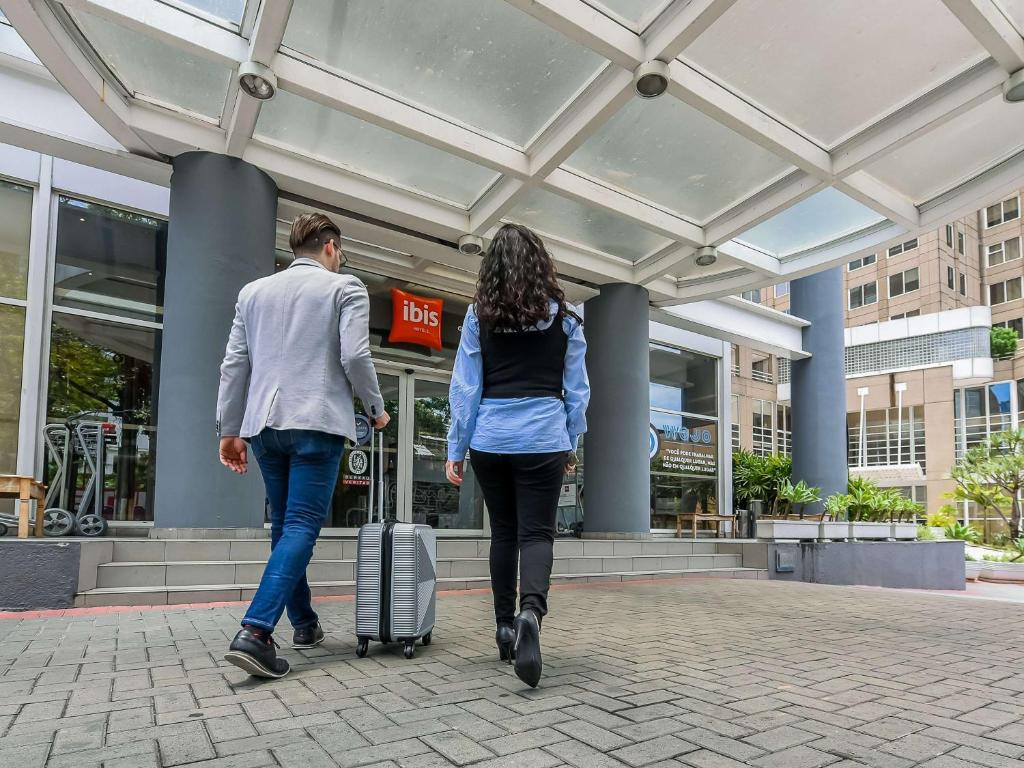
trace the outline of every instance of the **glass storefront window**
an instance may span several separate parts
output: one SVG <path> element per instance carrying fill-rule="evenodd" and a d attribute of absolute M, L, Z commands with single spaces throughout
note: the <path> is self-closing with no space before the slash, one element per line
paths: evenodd
<path fill-rule="evenodd" d="M 659 344 L 650 344 L 650 422 L 658 437 L 657 449 L 651 463 L 650 509 L 652 530 L 669 530 L 675 532 L 684 521 L 686 530 L 692 527 L 692 516 L 688 522 L 683 516 L 697 513 L 714 514 L 717 510 L 718 472 L 719 411 L 717 381 L 719 360 L 699 353 Z"/>
<path fill-rule="evenodd" d="M 650 348 L 650 402 L 652 408 L 714 417 L 718 415 L 717 400 L 717 359 L 678 348 L 652 344 Z"/>
<path fill-rule="evenodd" d="M 31 224 L 32 190 L 23 186 L 0 181 L 0 210 L 3 214 L 0 218 L 0 297 L 26 300 L 29 257 L 29 248 Z"/>
<path fill-rule="evenodd" d="M 24 340 L 25 308 L 0 304 L 0 368 L 4 373 L 0 380 L 0 473 L 12 474 L 16 472 L 19 433 L 20 405 Z"/>
<path fill-rule="evenodd" d="M 163 309 L 163 292 L 166 257 L 167 222 L 148 216 L 61 195 L 59 199 L 53 300 L 56 306 L 82 309 L 129 318 L 160 322 Z"/>
<path fill-rule="evenodd" d="M 121 421 L 120 445 L 108 448 L 103 468 L 103 515 L 112 521 L 149 521 L 153 519 L 153 480 L 155 464 L 156 411 L 153 403 L 159 362 L 160 330 L 55 312 L 51 328 L 47 423 L 63 423 L 81 418 L 97 421 Z M 84 461 L 77 461 L 69 471 L 69 506 L 78 507 L 90 475 Z M 47 481 L 53 476 L 54 466 L 48 460 L 46 470 Z"/>
<path fill-rule="evenodd" d="M 445 475 L 445 463 L 447 456 L 447 434 L 450 423 L 450 412 L 447 383 L 415 378 L 412 458 L 412 518 L 414 523 L 426 523 L 440 530 L 483 529 L 483 508 L 482 495 L 473 475 L 471 463 L 467 462 L 465 479 L 461 487 L 451 486 Z"/>

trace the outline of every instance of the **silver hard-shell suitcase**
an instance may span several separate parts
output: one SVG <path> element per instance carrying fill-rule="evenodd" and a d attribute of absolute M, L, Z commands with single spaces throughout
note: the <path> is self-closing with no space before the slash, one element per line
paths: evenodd
<path fill-rule="evenodd" d="M 370 640 L 404 643 L 405 658 L 413 658 L 417 639 L 429 646 L 435 619 L 436 581 L 436 538 L 431 526 L 401 523 L 385 516 L 383 433 L 377 432 L 372 439 L 379 440 L 376 473 L 371 459 L 371 473 L 369 523 L 361 527 L 358 536 L 356 574 L 356 614 L 357 656 L 366 656 Z M 374 523 L 375 509 L 379 505 L 379 520 Z"/>

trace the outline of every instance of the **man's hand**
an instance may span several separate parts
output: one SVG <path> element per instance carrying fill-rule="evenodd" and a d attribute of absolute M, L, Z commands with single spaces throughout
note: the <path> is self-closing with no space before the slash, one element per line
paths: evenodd
<path fill-rule="evenodd" d="M 448 460 L 445 465 L 446 478 L 454 485 L 459 486 L 463 483 L 464 473 L 464 461 L 454 461 Z"/>
<path fill-rule="evenodd" d="M 219 457 L 222 464 L 238 474 L 245 474 L 247 470 L 247 447 L 245 442 L 239 437 L 222 437 L 220 441 L 219 450 Z"/>
<path fill-rule="evenodd" d="M 381 415 L 374 419 L 372 422 L 373 427 L 378 430 L 382 430 L 386 428 L 390 422 L 390 416 L 385 410 Z"/>

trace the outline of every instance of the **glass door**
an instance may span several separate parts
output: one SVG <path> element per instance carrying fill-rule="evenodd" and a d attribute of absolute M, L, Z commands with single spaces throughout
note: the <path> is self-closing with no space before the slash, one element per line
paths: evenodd
<path fill-rule="evenodd" d="M 376 452 L 376 435 L 365 418 L 362 404 L 358 399 L 354 402 L 357 418 L 357 440 L 346 442 L 329 518 L 324 527 L 327 532 L 339 534 L 352 532 L 369 521 L 370 480 L 383 472 L 384 482 L 383 499 L 378 498 L 375 518 L 393 515 L 403 520 L 401 513 L 404 496 L 399 478 L 401 459 L 401 430 L 404 415 L 400 406 L 405 385 L 403 374 L 385 372 L 378 366 L 378 376 L 382 395 L 391 420 L 384 432 L 383 468 Z"/>
<path fill-rule="evenodd" d="M 412 522 L 430 524 L 437 532 L 453 532 L 481 534 L 484 530 L 484 509 L 482 495 L 473 475 L 471 466 L 467 461 L 465 481 L 460 488 L 448 483 L 445 474 L 445 463 L 447 456 L 447 435 L 451 420 L 450 407 L 448 397 L 449 383 L 446 377 L 418 374 L 413 374 L 411 459 L 409 485 L 411 489 L 410 504 Z"/>

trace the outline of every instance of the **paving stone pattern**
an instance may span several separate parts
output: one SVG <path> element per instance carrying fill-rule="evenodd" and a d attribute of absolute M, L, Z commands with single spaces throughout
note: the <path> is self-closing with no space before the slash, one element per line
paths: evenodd
<path fill-rule="evenodd" d="M 797 768 L 1024 767 L 1024 617 L 1016 604 L 909 593 L 764 581 L 686 580 L 556 589 L 544 631 L 546 674 L 540 690 L 528 690 L 494 656 L 488 595 L 443 596 L 433 644 L 406 662 L 398 646 L 373 648 L 365 660 L 354 657 L 353 602 L 333 601 L 318 605 L 329 640 L 309 653 L 285 650 L 295 672 L 282 681 L 255 681 L 220 659 L 244 606 L 167 608 L 0 621 L 0 765 L 4 768 L 156 768 L 169 766 L 321 768 L 436 768 L 467 765 L 489 768 L 685 768 Z"/>

